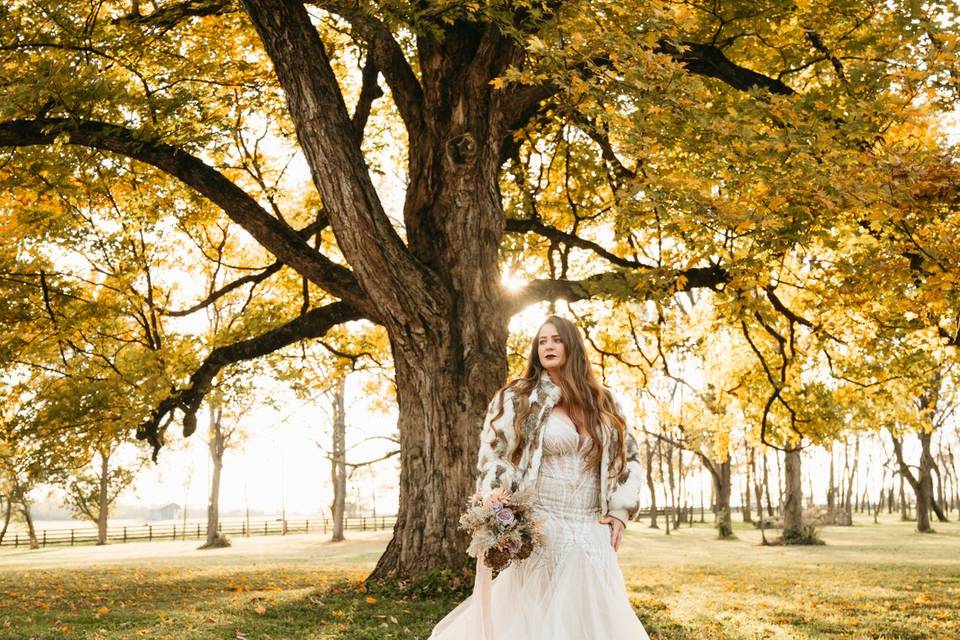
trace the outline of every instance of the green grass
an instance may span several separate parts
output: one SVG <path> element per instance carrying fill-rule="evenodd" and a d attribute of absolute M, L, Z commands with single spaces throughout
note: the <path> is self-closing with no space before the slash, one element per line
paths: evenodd
<path fill-rule="evenodd" d="M 435 623 L 463 597 L 454 590 L 422 596 L 367 592 L 361 583 L 388 538 L 382 531 L 335 544 L 318 535 L 235 539 L 233 548 L 200 552 L 188 541 L 0 552 L 0 640 L 79 638 L 113 640 L 142 638 L 255 640 L 425 638 Z M 707 525 L 681 529 L 668 536 L 635 522 L 628 532 L 619 556 L 632 603 L 652 637 L 676 640 L 787 638 L 960 638 L 960 524 L 937 524 L 937 535 L 917 535 L 910 524 L 889 519 L 876 526 L 866 520 L 848 528 L 832 527 L 822 530 L 825 547 L 761 547 L 758 533 L 740 525 L 735 540 L 721 541 Z"/>

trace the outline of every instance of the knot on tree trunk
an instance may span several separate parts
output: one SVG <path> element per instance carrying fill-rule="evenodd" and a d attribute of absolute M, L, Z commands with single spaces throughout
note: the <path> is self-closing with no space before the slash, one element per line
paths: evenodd
<path fill-rule="evenodd" d="M 470 133 L 464 133 L 453 138 L 448 141 L 446 147 L 448 159 L 455 165 L 465 165 L 471 163 L 474 159 L 476 155 L 478 147 L 476 140 Z"/>

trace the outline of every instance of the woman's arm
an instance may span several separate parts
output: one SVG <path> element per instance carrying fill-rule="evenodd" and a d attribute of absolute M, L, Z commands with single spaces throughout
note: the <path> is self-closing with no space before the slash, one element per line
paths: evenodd
<path fill-rule="evenodd" d="M 494 489 L 500 487 L 510 489 L 513 478 L 514 465 L 507 459 L 515 439 L 513 423 L 514 414 L 513 409 L 512 393 L 509 389 L 501 393 L 497 393 L 488 406 L 481 433 L 478 455 L 476 490 L 480 495 L 487 495 Z"/>
<path fill-rule="evenodd" d="M 631 426 L 621 405 L 614 395 L 610 394 L 617 412 L 626 424 L 625 434 L 626 446 L 626 466 L 615 486 L 608 496 L 608 508 L 607 515 L 618 518 L 626 526 L 639 510 L 640 502 L 640 494 L 643 478 L 638 445 L 635 438 L 632 434 Z"/>
<path fill-rule="evenodd" d="M 634 436 L 628 431 L 626 435 L 626 467 L 619 479 L 616 486 L 610 493 L 608 497 L 608 515 L 618 518 L 625 526 L 636 514 L 639 510 L 642 473 L 638 447 Z"/>

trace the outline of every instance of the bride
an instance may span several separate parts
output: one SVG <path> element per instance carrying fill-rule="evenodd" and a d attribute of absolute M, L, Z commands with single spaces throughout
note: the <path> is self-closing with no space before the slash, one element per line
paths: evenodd
<path fill-rule="evenodd" d="M 598 383 L 588 359 L 582 335 L 576 325 L 560 316 L 550 316 L 539 330 L 530 351 L 525 374 L 499 391 L 490 403 L 481 434 L 476 492 L 486 496 L 495 488 L 534 492 L 534 512 L 543 522 L 545 542 L 525 560 L 511 563 L 490 582 L 490 569 L 479 559 L 474 592 L 435 626 L 429 640 L 647 640 L 648 636 L 630 604 L 616 556 L 624 527 L 638 509 L 641 473 L 637 447 L 614 396 Z"/>

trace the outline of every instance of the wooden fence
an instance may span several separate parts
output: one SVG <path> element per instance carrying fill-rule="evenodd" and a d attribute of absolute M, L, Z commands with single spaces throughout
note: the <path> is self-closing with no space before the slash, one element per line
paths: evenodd
<path fill-rule="evenodd" d="M 332 530 L 333 519 L 325 518 L 299 519 L 275 519 L 258 520 L 242 521 L 221 522 L 219 528 L 220 533 L 239 536 L 258 535 L 282 535 L 300 533 L 311 533 L 326 534 Z M 118 542 L 206 539 L 206 523 L 189 523 L 185 526 L 173 523 L 133 526 L 115 526 L 108 529 L 107 541 L 111 543 Z M 38 541 L 41 546 L 95 544 L 99 540 L 96 528 L 85 527 L 36 530 Z M 395 515 L 379 516 L 344 517 L 344 530 L 374 531 L 392 528 L 397 520 Z M 0 546 L 13 547 L 29 546 L 29 538 L 26 532 L 17 530 L 7 533 Z"/>

